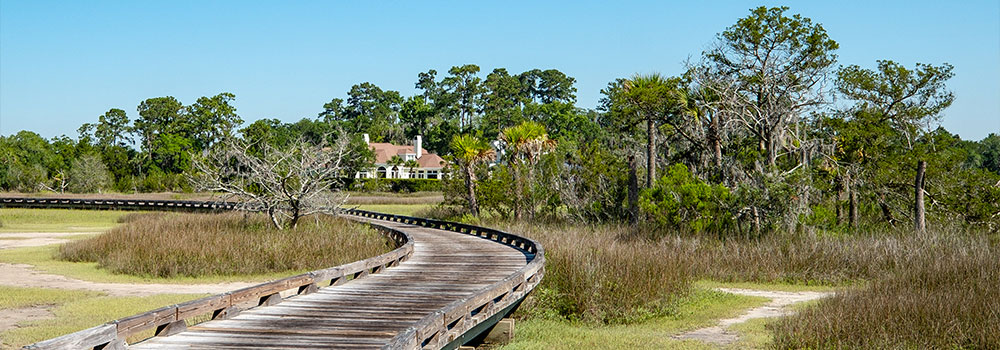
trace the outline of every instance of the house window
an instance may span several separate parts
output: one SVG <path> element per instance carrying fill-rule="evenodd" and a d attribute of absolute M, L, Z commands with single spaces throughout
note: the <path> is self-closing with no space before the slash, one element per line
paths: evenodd
<path fill-rule="evenodd" d="M 430 170 L 432 171 L 428 171 L 427 179 L 438 179 L 438 172 L 434 170 Z"/>
<path fill-rule="evenodd" d="M 399 168 L 394 166 L 392 169 L 392 178 L 400 178 Z"/>
<path fill-rule="evenodd" d="M 408 161 L 417 159 L 415 154 L 406 154 L 405 156 L 405 160 Z"/>
<path fill-rule="evenodd" d="M 379 167 L 377 170 L 377 178 L 386 178 L 387 176 L 385 167 Z"/>
<path fill-rule="evenodd" d="M 419 171 L 418 172 L 418 178 L 422 179 L 426 178 L 426 176 L 425 171 L 421 170 Z"/>

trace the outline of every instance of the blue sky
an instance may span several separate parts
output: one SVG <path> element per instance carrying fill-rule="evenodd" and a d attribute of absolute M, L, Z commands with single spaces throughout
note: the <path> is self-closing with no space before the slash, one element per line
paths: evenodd
<path fill-rule="evenodd" d="M 478 64 L 486 73 L 499 66 L 515 73 L 534 68 L 555 68 L 577 78 L 578 106 L 596 108 L 600 91 L 609 81 L 638 72 L 682 73 L 684 60 L 696 57 L 714 40 L 716 34 L 748 14 L 750 7 L 784 5 L 822 25 L 840 45 L 839 63 L 874 67 L 876 59 L 891 59 L 912 67 L 916 62 L 955 65 L 955 77 L 947 83 L 958 99 L 945 113 L 942 125 L 966 139 L 980 139 L 991 132 L 1000 133 L 1000 1 L 813 1 L 785 2 L 757 1 L 669 2 L 567 1 L 563 2 L 515 1 L 422 2 L 410 1 L 362 2 L 165 1 L 67 2 L 1 0 L 0 5 L 0 134 L 9 135 L 25 128 L 49 137 L 65 134 L 75 138 L 77 128 L 113 107 L 125 109 L 134 120 L 138 103 L 146 98 L 171 95 L 186 103 L 224 91 L 235 93 L 238 113 L 247 121 L 270 117 L 288 121 L 315 116 L 330 99 L 344 96 L 351 85 L 366 81 L 410 95 L 418 72 L 470 63 Z"/>

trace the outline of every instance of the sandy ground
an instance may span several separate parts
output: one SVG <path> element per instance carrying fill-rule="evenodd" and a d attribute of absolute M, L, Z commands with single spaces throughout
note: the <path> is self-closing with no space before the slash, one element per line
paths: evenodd
<path fill-rule="evenodd" d="M 213 284 L 126 284 L 93 282 L 74 279 L 59 275 L 45 273 L 34 270 L 31 265 L 0 263 L 0 285 L 20 287 L 33 287 L 63 289 L 99 291 L 114 296 L 144 296 L 167 293 L 176 294 L 195 294 L 202 293 L 217 294 L 257 284 L 240 282 Z"/>
<path fill-rule="evenodd" d="M 49 311 L 47 306 L 34 306 L 30 307 L 9 309 L 0 309 L 0 331 L 17 328 L 16 324 L 25 321 L 39 320 L 53 317 L 53 314 Z"/>
<path fill-rule="evenodd" d="M 27 247 L 31 247 L 65 243 L 70 240 L 65 237 L 77 235 L 88 235 L 97 234 L 101 232 L 70 232 L 64 233 L 42 232 L 19 232 L 17 233 L 0 233 L 0 249 Z"/>
<path fill-rule="evenodd" d="M 0 263 L 0 285 L 19 287 L 31 287 L 98 291 L 114 296 L 145 296 L 168 293 L 175 294 L 217 294 L 257 284 L 240 282 L 213 284 L 131 284 L 105 283 L 85 281 L 37 271 L 31 265 Z M 58 233 L 46 232 L 19 232 L 17 233 L 0 233 L 0 249 L 40 246 L 69 242 L 67 236 L 96 234 L 101 232 L 62 232 Z M 48 306 L 9 309 L 0 309 L 0 331 L 15 328 L 18 323 L 53 317 Z"/>
<path fill-rule="evenodd" d="M 716 326 L 708 327 L 673 336 L 676 339 L 693 339 L 721 345 L 730 344 L 738 340 L 738 335 L 728 330 L 729 326 L 758 318 L 776 317 L 788 315 L 794 312 L 787 307 L 796 303 L 819 299 L 832 296 L 834 292 L 787 292 L 741 289 L 722 288 L 716 290 L 734 294 L 770 298 L 771 302 L 763 306 L 752 309 L 737 317 L 733 318 L 720 320 Z"/>

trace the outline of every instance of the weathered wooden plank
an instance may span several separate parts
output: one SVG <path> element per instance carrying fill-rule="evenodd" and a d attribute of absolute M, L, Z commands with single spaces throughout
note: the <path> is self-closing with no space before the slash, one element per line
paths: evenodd
<path fill-rule="evenodd" d="M 25 349 L 49 350 L 78 349 L 89 349 L 115 341 L 117 338 L 118 332 L 115 324 L 107 324 L 51 339 L 39 342 L 25 347 Z"/>
<path fill-rule="evenodd" d="M 183 303 L 177 305 L 177 319 L 182 320 L 192 317 L 216 311 L 231 306 L 231 296 L 228 294 L 222 294 L 207 297 Z"/>
<path fill-rule="evenodd" d="M 172 322 L 177 320 L 177 306 L 173 305 L 153 310 L 145 313 L 124 318 L 116 321 L 117 331 L 118 336 L 122 338 L 126 338 L 138 332 Z"/>

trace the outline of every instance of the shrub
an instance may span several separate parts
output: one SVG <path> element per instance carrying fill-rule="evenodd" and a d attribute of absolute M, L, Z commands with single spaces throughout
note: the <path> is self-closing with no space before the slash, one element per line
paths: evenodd
<path fill-rule="evenodd" d="M 689 172 L 686 166 L 682 164 L 676 164 L 665 170 L 664 176 L 657 180 L 651 188 L 645 190 L 640 194 L 639 203 L 645 214 L 659 225 L 676 229 L 698 233 L 706 231 L 720 234 L 730 228 L 732 221 L 732 216 L 729 212 L 729 204 L 731 197 L 728 189 L 721 185 L 712 185 L 702 181 Z"/>
<path fill-rule="evenodd" d="M 73 160 L 72 165 L 69 171 L 69 187 L 70 191 L 78 193 L 86 193 L 99 192 L 108 188 L 111 182 L 111 175 L 107 168 L 99 157 L 94 154 L 85 154 L 78 158 Z"/>
<path fill-rule="evenodd" d="M 363 179 L 349 179 L 345 180 L 345 187 L 354 191 L 369 192 L 384 192 L 405 193 L 422 192 L 441 191 L 441 185 L 440 180 L 434 179 L 395 179 L 373 178 L 365 178 Z"/>
<path fill-rule="evenodd" d="M 179 276 L 240 275 L 309 270 L 328 267 L 372 257 L 390 250 L 389 241 L 371 229 L 344 219 L 326 216 L 304 218 L 297 229 L 275 230 L 264 214 L 225 213 L 221 214 L 190 214 L 172 213 L 137 215 L 123 218 L 127 223 L 97 237 L 69 243 L 60 248 L 60 258 L 64 260 L 95 262 L 112 272 L 144 276 L 172 277 Z"/>

